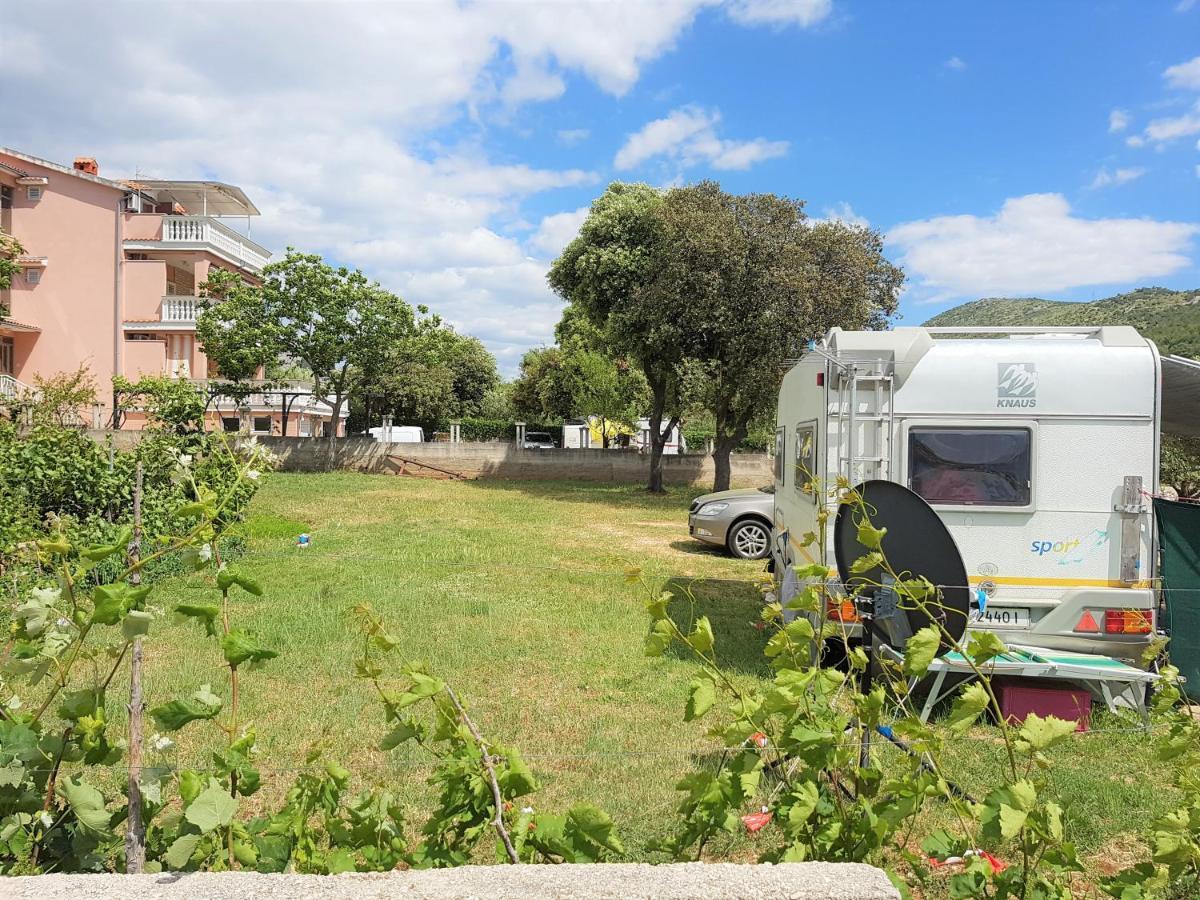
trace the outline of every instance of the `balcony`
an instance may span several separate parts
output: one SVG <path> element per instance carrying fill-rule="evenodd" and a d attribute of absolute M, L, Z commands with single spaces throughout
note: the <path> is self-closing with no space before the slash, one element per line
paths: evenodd
<path fill-rule="evenodd" d="M 184 215 L 126 214 L 126 249 L 141 250 L 189 250 L 208 251 L 220 256 L 253 273 L 260 271 L 270 260 L 270 252 L 213 217 Z"/>
<path fill-rule="evenodd" d="M 194 324 L 200 308 L 200 299 L 194 296 L 167 295 L 162 298 L 160 320 L 165 323 L 183 323 Z"/>

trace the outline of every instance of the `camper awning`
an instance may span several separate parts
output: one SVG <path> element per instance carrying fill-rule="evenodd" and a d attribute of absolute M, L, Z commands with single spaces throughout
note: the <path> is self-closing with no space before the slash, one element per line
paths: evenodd
<path fill-rule="evenodd" d="M 192 215 L 225 216 L 258 216 L 259 211 L 239 187 L 216 181 L 185 181 L 137 179 L 126 183 L 129 187 L 141 190 L 153 195 L 161 202 L 172 201 L 180 204 Z"/>
<path fill-rule="evenodd" d="M 1162 357 L 1162 411 L 1161 426 L 1163 431 L 1174 434 L 1200 436 L 1200 361 L 1172 355 Z"/>

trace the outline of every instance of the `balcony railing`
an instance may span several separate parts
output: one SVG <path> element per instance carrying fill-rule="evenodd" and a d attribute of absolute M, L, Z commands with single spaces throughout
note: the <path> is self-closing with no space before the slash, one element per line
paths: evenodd
<path fill-rule="evenodd" d="M 194 296 L 169 295 L 162 297 L 161 316 L 161 322 L 188 323 L 195 323 L 199 307 L 199 299 Z"/>
<path fill-rule="evenodd" d="M 12 400 L 31 395 L 35 392 L 27 385 L 8 374 L 0 374 L 0 399 L 8 400 Z"/>
<path fill-rule="evenodd" d="M 166 243 L 181 243 L 188 244 L 205 243 L 213 246 L 252 270 L 257 271 L 268 263 L 270 256 L 269 251 L 213 218 L 201 216 L 163 216 L 161 242 Z"/>

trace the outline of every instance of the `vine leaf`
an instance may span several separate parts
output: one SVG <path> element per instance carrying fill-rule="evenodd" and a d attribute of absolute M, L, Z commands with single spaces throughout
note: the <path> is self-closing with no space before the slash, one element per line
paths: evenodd
<path fill-rule="evenodd" d="M 261 644 L 255 637 L 241 630 L 233 629 L 222 638 L 221 645 L 225 660 L 232 666 L 236 666 L 248 661 L 253 663 L 277 657 L 278 653 Z"/>
<path fill-rule="evenodd" d="M 857 533 L 857 541 L 864 547 L 871 550 L 879 550 L 881 546 L 881 542 L 887 531 L 887 528 L 876 528 L 871 524 L 869 520 L 864 519 L 858 526 Z"/>
<path fill-rule="evenodd" d="M 192 604 L 185 603 L 176 605 L 175 612 L 185 617 L 198 619 L 204 624 L 206 632 L 209 636 L 215 636 L 217 632 L 216 622 L 220 612 L 219 606 L 215 604 L 196 603 Z"/>
<path fill-rule="evenodd" d="M 223 704 L 222 700 L 210 691 L 210 687 L 206 684 L 190 698 L 174 700 L 150 710 L 150 714 L 160 729 L 167 731 L 176 731 L 192 721 L 213 718 L 220 712 Z"/>
<path fill-rule="evenodd" d="M 1051 716 L 1043 718 L 1031 712 L 1024 721 L 1019 733 L 1019 737 L 1024 745 L 1021 749 L 1038 751 L 1046 749 L 1066 739 L 1076 732 L 1078 723 Z"/>
<path fill-rule="evenodd" d="M 184 868 L 189 862 L 201 839 L 201 834 L 190 833 L 182 835 L 173 842 L 163 858 L 169 869 L 176 870 Z"/>
<path fill-rule="evenodd" d="M 905 645 L 904 652 L 904 673 L 911 677 L 921 677 L 925 675 L 936 656 L 940 645 L 940 633 L 936 626 L 929 625 L 916 632 Z"/>
<path fill-rule="evenodd" d="M 148 635 L 153 618 L 150 613 L 140 610 L 131 610 L 122 622 L 122 633 L 126 640 L 132 640 L 136 637 Z"/>
<path fill-rule="evenodd" d="M 238 801 L 229 795 L 229 791 L 214 779 L 210 779 L 208 786 L 200 793 L 186 809 L 184 816 L 187 821 L 199 828 L 203 835 L 218 828 L 228 825 L 237 809 Z"/>
<path fill-rule="evenodd" d="M 689 722 L 701 718 L 711 709 L 715 702 L 716 696 L 715 688 L 710 678 L 701 677 L 695 679 L 691 682 L 689 696 L 685 708 L 684 719 Z"/>
<path fill-rule="evenodd" d="M 715 643 L 714 635 L 711 624 L 707 616 L 701 616 L 696 622 L 693 632 L 687 638 L 687 642 L 698 652 L 702 654 L 711 651 Z"/>
<path fill-rule="evenodd" d="M 964 733 L 972 726 L 987 707 L 990 701 L 987 693 L 983 686 L 977 683 L 972 683 L 965 688 L 955 701 L 946 722 L 951 731 L 958 734 Z"/>
<path fill-rule="evenodd" d="M 104 798 L 99 790 L 83 781 L 79 774 L 74 777 L 60 781 L 57 786 L 57 790 L 67 802 L 77 819 L 86 829 L 100 835 L 108 835 L 111 817 L 104 805 Z"/>

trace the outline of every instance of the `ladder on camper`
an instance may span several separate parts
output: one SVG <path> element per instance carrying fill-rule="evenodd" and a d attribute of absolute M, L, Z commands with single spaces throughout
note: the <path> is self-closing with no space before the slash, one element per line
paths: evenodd
<path fill-rule="evenodd" d="M 893 402 L 894 385 L 890 360 L 839 360 L 837 365 L 831 367 L 830 416 L 831 433 L 829 437 L 831 448 L 836 448 L 838 473 L 854 485 L 870 479 L 889 479 L 891 468 L 893 424 Z"/>

